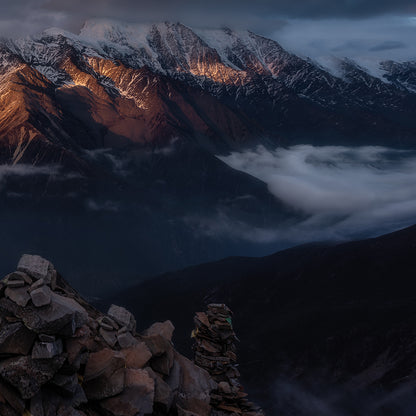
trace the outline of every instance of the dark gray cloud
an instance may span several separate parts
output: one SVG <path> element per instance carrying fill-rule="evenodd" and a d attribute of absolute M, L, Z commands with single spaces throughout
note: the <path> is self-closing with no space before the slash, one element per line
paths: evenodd
<path fill-rule="evenodd" d="M 77 32 L 87 18 L 112 18 L 130 22 L 145 21 L 178 20 L 190 25 L 200 26 L 241 25 L 265 33 L 269 32 L 281 24 L 283 18 L 360 18 L 382 14 L 407 15 L 416 15 L 416 6 L 413 0 L 345 0 L 341 1 L 325 0 L 259 0 L 255 2 L 251 0 L 203 0 L 162 0 L 156 1 L 144 0 L 15 0 L 11 2 L 3 2 L 0 6 L 0 28 L 1 32 L 31 31 L 53 26 L 58 26 Z"/>
<path fill-rule="evenodd" d="M 70 2 L 63 0 L 48 0 L 43 7 L 52 11 L 63 11 L 74 15 L 85 14 L 103 17 L 115 17 L 131 19 L 156 19 L 160 16 L 167 17 L 175 16 L 179 17 L 198 16 L 200 20 L 215 14 L 219 19 L 222 15 L 228 18 L 237 15 L 254 16 L 260 16 L 264 18 L 272 16 L 303 17 L 360 17 L 388 13 L 411 14 L 416 12 L 416 7 L 413 0 L 344 0 L 340 1 L 326 0 L 300 0 L 296 1 L 290 0 L 259 0 L 255 2 L 251 0 L 213 0 L 209 1 L 203 0 L 160 0 L 156 1 L 148 0 L 74 0 Z"/>
<path fill-rule="evenodd" d="M 416 18 L 411 16 L 380 16 L 363 19 L 343 19 L 337 18 L 316 20 L 310 19 L 291 19 L 285 26 L 278 29 L 271 36 L 287 49 L 299 55 L 311 57 L 326 67 L 333 68 L 334 62 L 327 58 L 332 57 L 342 58 L 347 57 L 353 59 L 376 76 L 382 76 L 379 66 L 380 61 L 385 60 L 403 61 L 416 59 Z"/>

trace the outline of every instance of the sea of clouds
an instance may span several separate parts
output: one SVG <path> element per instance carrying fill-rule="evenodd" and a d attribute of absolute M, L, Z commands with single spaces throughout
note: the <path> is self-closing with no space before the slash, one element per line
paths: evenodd
<path fill-rule="evenodd" d="M 242 152 L 234 152 L 227 156 L 218 156 L 221 160 L 233 168 L 251 175 L 266 183 L 270 192 L 278 199 L 301 216 L 302 220 L 290 227 L 283 226 L 275 230 L 262 230 L 262 235 L 270 240 L 275 238 L 293 240 L 297 242 L 326 239 L 347 239 L 361 235 L 380 234 L 416 223 L 416 152 L 378 147 L 357 147 L 297 145 L 292 147 L 273 150 L 260 146 L 254 149 Z M 251 236 L 261 235 L 254 232 Z"/>

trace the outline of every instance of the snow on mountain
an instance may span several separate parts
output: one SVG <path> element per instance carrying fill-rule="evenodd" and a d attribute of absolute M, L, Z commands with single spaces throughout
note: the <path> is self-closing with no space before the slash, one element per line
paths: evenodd
<path fill-rule="evenodd" d="M 391 62 L 375 66 L 372 71 L 354 61 L 340 58 L 317 62 L 289 53 L 276 41 L 244 30 L 220 29 L 192 29 L 180 23 L 128 24 L 105 20 L 91 20 L 86 23 L 78 35 L 54 27 L 40 34 L 22 39 L 4 41 L 0 45 L 0 69 L 2 96 L 17 87 L 21 94 L 20 107 L 26 118 L 11 120 L 7 110 L 8 130 L 0 133 L 10 135 L 17 141 L 22 131 L 35 123 L 38 136 L 48 140 L 54 130 L 54 142 L 67 143 L 69 137 L 75 140 L 70 149 L 86 143 L 90 146 L 155 142 L 164 142 L 179 136 L 216 138 L 215 146 L 222 141 L 229 143 L 255 136 L 270 137 L 284 136 L 300 138 L 313 132 L 317 135 L 380 137 L 388 135 L 406 138 L 413 137 L 414 110 L 416 97 L 415 65 Z M 35 97 L 34 92 L 43 91 L 27 111 L 27 97 Z M 41 115 L 36 113 L 46 100 L 48 104 Z M 11 105 L 5 97 L 4 109 Z M 50 113 L 56 113 L 55 118 L 48 117 Z M 27 138 L 33 133 L 24 133 Z"/>
<path fill-rule="evenodd" d="M 155 72 L 179 78 L 190 77 L 200 86 L 205 86 L 207 81 L 236 86 L 248 84 L 254 76 L 272 77 L 289 88 L 295 88 L 301 95 L 309 95 L 313 89 L 309 86 L 318 82 L 332 86 L 349 77 L 345 70 L 351 67 L 351 60 L 347 66 L 342 58 L 322 56 L 313 60 L 303 59 L 286 51 L 275 41 L 244 30 L 234 31 L 228 28 L 218 29 L 192 29 L 179 23 L 135 24 L 128 24 L 107 20 L 88 20 L 78 35 L 55 28 L 47 30 L 40 35 L 7 42 L 8 48 L 39 71 L 57 85 L 71 84 L 71 80 L 58 66 L 65 55 L 71 48 L 84 56 L 91 56 L 118 61 L 129 67 L 137 69 L 147 67 Z M 372 59 L 355 63 L 370 76 L 381 80 L 385 83 L 390 83 L 388 68 L 392 68 Z M 410 83 L 402 83 L 402 87 L 407 88 Z"/>

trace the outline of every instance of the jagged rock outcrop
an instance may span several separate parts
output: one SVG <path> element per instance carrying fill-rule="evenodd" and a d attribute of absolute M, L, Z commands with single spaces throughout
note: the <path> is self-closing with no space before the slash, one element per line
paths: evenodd
<path fill-rule="evenodd" d="M 211 393 L 211 404 L 213 408 L 213 415 L 218 416 L 230 414 L 234 415 L 257 416 L 262 416 L 263 414 L 259 408 L 247 400 L 247 393 L 245 393 L 239 381 L 240 374 L 238 370 L 236 350 L 235 342 L 238 341 L 232 325 L 232 312 L 225 304 L 210 304 L 206 313 L 198 312 L 194 318 L 196 328 L 192 334 L 195 341 L 194 349 L 195 353 L 195 363 L 200 367 L 206 370 L 217 384 L 217 386 Z"/>
<path fill-rule="evenodd" d="M 82 416 L 133 416 L 150 415 L 201 416 L 235 414 L 231 412 L 218 413 L 211 403 L 213 395 L 220 387 L 210 373 L 178 353 L 172 343 L 173 325 L 170 321 L 156 323 L 139 335 L 136 331 L 136 319 L 129 311 L 120 306 L 112 305 L 106 314 L 101 313 L 86 302 L 67 284 L 48 261 L 38 256 L 24 255 L 18 264 L 17 271 L 6 276 L 0 283 L 0 415 L 11 416 L 19 415 L 46 416 L 59 415 Z M 247 415 L 252 413 L 236 412 Z"/>

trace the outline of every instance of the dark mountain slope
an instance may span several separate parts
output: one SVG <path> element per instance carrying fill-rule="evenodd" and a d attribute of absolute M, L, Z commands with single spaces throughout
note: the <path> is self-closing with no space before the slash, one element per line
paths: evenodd
<path fill-rule="evenodd" d="M 241 340 L 242 372 L 251 388 L 265 401 L 273 402 L 269 408 L 280 409 L 288 392 L 282 393 L 280 401 L 275 399 L 275 380 L 282 379 L 306 385 L 310 392 L 319 386 L 317 394 L 321 398 L 338 385 L 343 385 L 342 390 L 337 392 L 336 405 L 345 400 L 347 393 L 359 397 L 362 408 L 368 412 L 347 414 L 372 414 L 369 409 L 375 404 L 366 396 L 365 401 L 361 395 L 376 390 L 404 388 L 406 398 L 398 394 L 403 403 L 415 405 L 416 400 L 408 390 L 416 381 L 416 281 L 414 273 L 416 266 L 416 226 L 395 233 L 373 239 L 341 244 L 314 244 L 287 250 L 265 258 L 232 258 L 191 268 L 154 278 L 115 297 L 117 301 L 129 306 L 144 323 L 170 315 L 177 328 L 176 343 L 183 348 L 190 345 L 189 333 L 193 323 L 187 318 L 189 311 L 203 309 L 205 304 L 212 301 L 227 302 L 235 312 L 235 328 Z M 397 399 L 392 405 L 396 413 L 373 413 L 378 414 L 401 414 L 397 407 Z"/>

